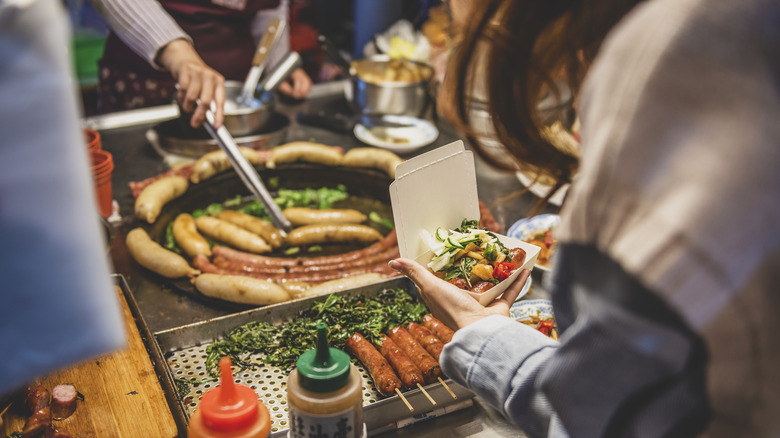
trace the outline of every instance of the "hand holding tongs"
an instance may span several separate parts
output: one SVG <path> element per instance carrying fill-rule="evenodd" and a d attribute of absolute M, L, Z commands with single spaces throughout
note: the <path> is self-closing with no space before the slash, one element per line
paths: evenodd
<path fill-rule="evenodd" d="M 292 225 L 282 212 L 265 186 L 257 172 L 241 153 L 232 136 L 226 128 L 222 126 L 218 129 L 214 129 L 214 113 L 212 108 L 206 111 L 206 119 L 203 124 L 208 133 L 215 139 L 219 146 L 227 155 L 234 169 L 238 174 L 244 183 L 250 190 L 263 204 L 272 221 L 279 230 L 283 238 L 286 237 L 287 233 L 292 229 Z"/>

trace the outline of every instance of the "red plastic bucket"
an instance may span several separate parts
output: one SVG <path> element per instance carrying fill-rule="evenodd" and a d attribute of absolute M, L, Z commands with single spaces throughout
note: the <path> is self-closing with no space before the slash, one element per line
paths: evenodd
<path fill-rule="evenodd" d="M 108 218 L 112 213 L 112 190 L 111 179 L 114 166 L 112 155 L 109 152 L 102 150 L 91 151 L 92 168 L 93 176 L 95 183 L 98 208 L 99 212 L 104 218 Z"/>

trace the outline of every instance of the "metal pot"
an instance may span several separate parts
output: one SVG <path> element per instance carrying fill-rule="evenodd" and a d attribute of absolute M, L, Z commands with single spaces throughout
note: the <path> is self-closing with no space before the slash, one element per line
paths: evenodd
<path fill-rule="evenodd" d="M 351 62 L 350 74 L 352 86 L 347 93 L 347 99 L 355 105 L 359 111 L 365 114 L 381 114 L 404 115 L 420 117 L 432 101 L 430 90 L 433 68 L 426 64 L 407 60 L 394 60 L 386 56 L 379 56 Z"/>

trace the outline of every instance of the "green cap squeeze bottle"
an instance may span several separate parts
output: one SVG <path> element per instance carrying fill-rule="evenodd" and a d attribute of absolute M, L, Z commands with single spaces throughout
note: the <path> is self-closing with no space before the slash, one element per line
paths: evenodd
<path fill-rule="evenodd" d="M 317 347 L 302 354 L 297 361 L 295 370 L 289 375 L 287 385 L 287 394 L 290 434 L 290 438 L 307 438 L 311 436 L 324 436 L 340 438 L 358 438 L 364 436 L 364 427 L 362 417 L 362 378 L 356 367 L 351 364 L 348 355 L 343 351 L 329 347 L 326 325 L 320 321 L 317 325 Z"/>

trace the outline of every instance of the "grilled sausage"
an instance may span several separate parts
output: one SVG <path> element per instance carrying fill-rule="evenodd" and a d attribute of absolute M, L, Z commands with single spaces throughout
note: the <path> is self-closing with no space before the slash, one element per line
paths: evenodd
<path fill-rule="evenodd" d="M 198 255 L 193 258 L 193 265 L 199 270 L 203 273 L 222 274 L 227 275 L 229 272 L 211 263 L 211 261 L 206 257 L 202 255 Z"/>
<path fill-rule="evenodd" d="M 176 217 L 172 225 L 172 231 L 174 239 L 179 247 L 190 257 L 194 257 L 199 254 L 209 257 L 211 254 L 211 249 L 208 242 L 198 231 L 193 217 L 187 213 L 182 213 Z"/>
<path fill-rule="evenodd" d="M 395 178 L 395 167 L 403 160 L 395 154 L 389 151 L 375 148 L 355 148 L 348 151 L 343 158 L 342 165 L 352 167 L 369 167 L 376 168 L 384 172 L 393 179 Z"/>
<path fill-rule="evenodd" d="M 487 281 L 480 281 L 475 284 L 471 290 L 472 291 L 476 293 L 483 293 L 487 291 L 493 287 L 495 285 L 491 282 Z"/>
<path fill-rule="evenodd" d="M 251 215 L 229 210 L 218 213 L 217 217 L 247 230 L 260 236 L 270 244 L 272 248 L 279 248 L 283 243 L 281 235 L 279 231 L 271 222 Z"/>
<path fill-rule="evenodd" d="M 394 395 L 395 391 L 402 387 L 402 383 L 386 360 L 374 346 L 359 333 L 354 333 L 345 343 L 346 348 L 364 364 L 372 378 L 375 386 L 378 392 L 383 395 L 388 396 Z"/>
<path fill-rule="evenodd" d="M 75 387 L 69 384 L 56 385 L 52 390 L 51 411 L 53 419 L 58 420 L 62 420 L 72 415 L 75 411 L 77 407 L 77 396 L 78 394 Z"/>
<path fill-rule="evenodd" d="M 24 402 L 28 415 L 32 415 L 50 404 L 50 393 L 46 388 L 40 385 L 28 385 L 25 391 Z"/>
<path fill-rule="evenodd" d="M 427 328 L 437 337 L 445 344 L 450 342 L 454 333 L 454 331 L 448 327 L 438 319 L 434 317 L 430 314 L 427 314 L 422 317 L 422 321 L 423 325 Z"/>
<path fill-rule="evenodd" d="M 46 406 L 40 410 L 36 411 L 33 415 L 28 418 L 23 428 L 22 435 L 23 438 L 33 438 L 38 436 L 42 433 L 44 433 L 47 428 L 51 427 L 52 423 L 52 415 L 50 406 Z"/>
<path fill-rule="evenodd" d="M 414 322 L 410 322 L 407 326 L 408 331 L 438 363 L 444 344 L 444 343 L 425 327 Z"/>
<path fill-rule="evenodd" d="M 271 251 L 271 247 L 263 238 L 256 234 L 246 230 L 229 222 L 213 217 L 204 216 L 195 219 L 196 226 L 202 233 L 211 238 L 225 242 L 237 248 L 256 253 L 262 253 Z"/>
<path fill-rule="evenodd" d="M 355 224 L 316 224 L 314 225 L 307 225 L 293 229 L 287 236 L 286 240 L 287 244 L 292 246 L 329 243 L 356 242 L 361 242 L 365 243 L 377 241 L 382 239 L 382 235 L 376 230 L 368 226 Z"/>
<path fill-rule="evenodd" d="M 516 268 L 520 268 L 523 264 L 526 256 L 526 251 L 521 248 L 513 248 L 509 249 L 511 258 L 510 262 L 515 265 Z"/>
<path fill-rule="evenodd" d="M 426 384 L 434 383 L 441 374 L 441 370 L 437 361 L 401 326 L 397 326 L 388 331 L 387 335 L 391 338 L 421 371 Z"/>
<path fill-rule="evenodd" d="M 398 346 L 390 337 L 386 336 L 381 340 L 379 351 L 385 357 L 402 381 L 405 387 L 410 389 L 414 388 L 419 384 L 421 385 L 425 383 L 421 370 L 411 360 Z"/>
<path fill-rule="evenodd" d="M 284 209 L 283 213 L 288 220 L 295 226 L 328 223 L 350 223 L 359 224 L 367 220 L 367 216 L 359 211 L 352 209 L 315 209 L 298 207 Z"/>
<path fill-rule="evenodd" d="M 288 268 L 283 266 L 261 265 L 246 264 L 230 260 L 220 255 L 216 255 L 213 259 L 214 266 L 233 272 L 241 272 L 247 275 L 257 274 L 259 276 L 271 276 L 288 272 Z"/>
<path fill-rule="evenodd" d="M 186 178 L 176 175 L 159 179 L 144 188 L 135 200 L 134 210 L 137 217 L 146 221 L 151 224 L 155 222 L 161 211 L 164 205 L 184 193 L 188 186 L 188 182 Z"/>
<path fill-rule="evenodd" d="M 221 150 L 211 152 L 207 153 L 202 156 L 194 163 L 192 173 L 190 176 L 190 181 L 195 184 L 212 177 L 216 174 L 231 167 L 231 163 L 225 152 Z M 258 164 L 262 162 L 261 156 L 256 150 L 245 147 L 239 147 L 240 152 L 247 160 L 250 164 Z"/>
<path fill-rule="evenodd" d="M 255 254 L 252 254 L 231 248 L 219 245 L 215 245 L 212 249 L 214 256 L 224 257 L 227 260 L 238 262 L 249 265 L 266 266 L 295 266 L 300 264 L 300 259 L 295 259 L 275 257 L 263 256 Z"/>
<path fill-rule="evenodd" d="M 208 296 L 242 304 L 261 305 L 274 304 L 290 300 L 290 295 L 284 288 L 273 282 L 244 276 L 224 275 L 207 273 L 200 275 L 193 280 L 196 289 Z"/>
<path fill-rule="evenodd" d="M 335 166 L 341 164 L 343 155 L 341 148 L 311 142 L 297 141 L 278 146 L 272 149 L 271 155 L 266 165 L 269 168 L 275 168 L 277 163 L 287 163 L 301 161 L 318 163 L 330 166 Z"/>
<path fill-rule="evenodd" d="M 269 270 L 257 269 L 258 270 L 247 269 L 236 262 L 227 261 L 216 255 L 214 266 L 222 272 L 226 274 L 247 276 L 255 278 L 276 281 L 300 281 L 314 283 L 318 283 L 366 273 L 377 273 L 389 276 L 394 276 L 399 275 L 397 271 L 390 269 L 386 261 L 380 261 L 374 264 L 365 266 L 359 266 L 341 269 L 331 269 L 319 271 L 313 271 L 309 272 L 305 271 L 291 272 L 276 274 L 269 273 Z M 199 264 L 203 260 L 199 259 Z"/>
<path fill-rule="evenodd" d="M 126 245 L 131 256 L 140 264 L 146 268 L 158 274 L 168 278 L 177 278 L 192 275 L 196 275 L 200 273 L 198 270 L 191 267 L 184 258 L 177 254 L 164 248 L 156 242 L 154 242 L 142 228 L 135 228 L 129 232 L 126 238 Z"/>

